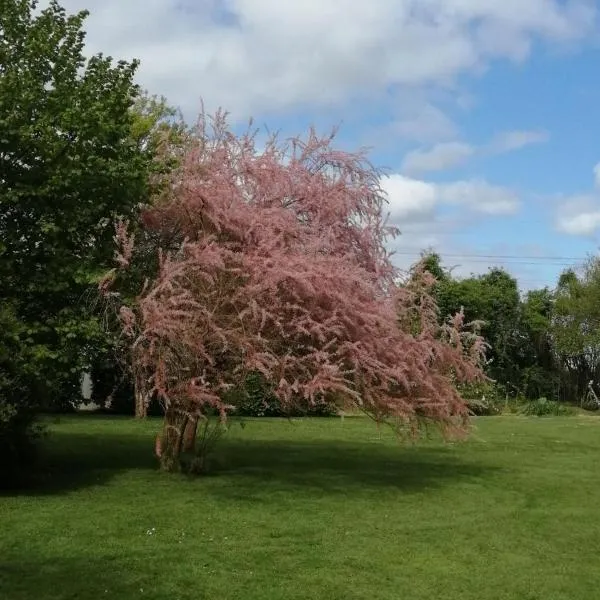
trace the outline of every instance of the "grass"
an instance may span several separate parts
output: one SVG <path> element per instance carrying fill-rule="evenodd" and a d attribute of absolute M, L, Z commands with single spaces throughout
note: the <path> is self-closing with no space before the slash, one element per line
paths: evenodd
<path fill-rule="evenodd" d="M 435 440 L 416 446 L 400 446 L 387 431 L 379 439 L 374 425 L 361 418 L 300 420 L 293 421 L 257 420 L 232 430 L 220 448 L 220 465 L 212 476 L 193 479 L 156 472 L 151 450 L 159 422 L 87 416 L 66 418 L 54 425 L 48 442 L 49 477 L 36 490 L 0 496 L 0 597 L 10 600 L 125 599 L 280 599 L 541 600 L 593 599 L 600 597 L 600 470 L 600 420 L 592 417 L 550 418 L 499 417 L 479 418 L 470 441 L 448 445 Z"/>

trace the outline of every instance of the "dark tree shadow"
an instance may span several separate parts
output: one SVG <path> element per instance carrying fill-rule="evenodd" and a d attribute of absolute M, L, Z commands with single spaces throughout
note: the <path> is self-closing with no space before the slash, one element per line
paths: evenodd
<path fill-rule="evenodd" d="M 261 494 L 264 484 L 270 489 L 296 487 L 305 491 L 343 494 L 361 489 L 385 488 L 412 491 L 441 486 L 458 480 L 480 478 L 498 470 L 497 466 L 474 461 L 466 462 L 450 448 L 438 447 L 390 445 L 333 441 L 298 442 L 276 441 L 241 441 L 231 440 L 218 458 L 217 474 L 227 474 L 235 477 L 235 486 L 216 487 L 213 492 L 231 497 L 250 497 L 255 494 Z"/>
<path fill-rule="evenodd" d="M 40 495 L 65 493 L 76 489 L 105 484 L 122 471 L 138 470 L 157 471 L 158 463 L 153 454 L 153 442 L 151 436 L 131 435 L 119 433 L 83 434 L 76 432 L 52 432 L 40 450 L 40 459 L 35 468 L 19 484 L 0 491 L 0 495 Z"/>
<path fill-rule="evenodd" d="M 48 600 L 97 600 L 103 598 L 114 600 L 129 600 L 133 598 L 160 600 L 171 597 L 194 598 L 200 600 L 209 598 L 203 591 L 197 577 L 187 582 L 179 582 L 180 586 L 193 593 L 183 593 L 176 588 L 177 582 L 167 580 L 151 565 L 160 563 L 161 556 L 152 554 L 138 558 L 146 564 L 145 568 L 134 567 L 122 556 L 67 557 L 37 556 L 18 554 L 0 556 L 0 589 L 2 598 L 8 600 L 29 600 L 33 599 Z"/>
<path fill-rule="evenodd" d="M 465 460 L 452 447 L 420 445 L 410 447 L 397 444 L 317 440 L 304 442 L 290 441 L 241 440 L 225 437 L 216 448 L 208 476 L 213 477 L 227 476 L 235 480 L 235 485 L 209 486 L 211 492 L 232 497 L 259 497 L 265 487 L 286 489 L 296 487 L 307 492 L 347 493 L 351 488 L 394 488 L 409 491 L 444 485 L 460 479 L 477 478 L 499 468 L 476 458 Z M 18 489 L 0 492 L 4 495 L 40 495 L 65 493 L 75 489 L 106 484 L 114 477 L 123 471 L 142 470 L 159 477 L 157 460 L 153 455 L 153 439 L 150 433 L 121 433 L 117 428 L 115 432 L 96 434 L 63 431 L 51 434 L 42 467 L 29 484 Z M 181 484 L 181 477 L 173 476 L 173 480 Z"/>

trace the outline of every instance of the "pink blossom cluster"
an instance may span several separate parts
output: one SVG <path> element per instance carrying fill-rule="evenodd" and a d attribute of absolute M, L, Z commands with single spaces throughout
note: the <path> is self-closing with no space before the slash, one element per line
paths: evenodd
<path fill-rule="evenodd" d="M 284 406 L 331 396 L 342 405 L 357 407 L 377 419 L 412 425 L 425 418 L 447 425 L 463 425 L 468 412 L 455 384 L 479 379 L 484 346 L 480 338 L 462 323 L 462 314 L 442 324 L 430 290 L 435 281 L 418 265 L 404 278 L 393 265 L 385 243 L 399 232 L 386 224 L 386 198 L 380 186 L 380 173 L 360 154 L 333 149 L 332 136 L 320 137 L 312 130 L 304 140 L 296 138 L 281 144 L 275 137 L 260 149 L 253 134 L 232 134 L 222 113 L 212 118 L 202 117 L 165 189 L 142 214 L 142 229 L 158 234 L 159 272 L 147 282 L 132 306 L 121 309 L 123 328 L 132 337 L 134 369 L 144 373 L 151 389 L 166 404 L 199 415 L 215 409 L 224 417 L 235 408 L 226 402 L 227 390 L 240 384 L 251 370 L 263 373 Z M 123 224 L 117 228 L 118 261 L 125 270 L 137 248 Z"/>

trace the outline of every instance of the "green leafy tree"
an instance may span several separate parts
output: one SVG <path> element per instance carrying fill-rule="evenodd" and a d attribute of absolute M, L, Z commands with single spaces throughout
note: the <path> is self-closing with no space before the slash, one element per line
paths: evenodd
<path fill-rule="evenodd" d="M 14 309 L 10 304 L 4 303 L 0 306 L 0 475 L 0 488 L 15 484 L 27 469 L 23 469 L 32 462 L 36 454 L 35 440 L 40 431 L 35 427 L 33 407 L 30 402 L 24 402 L 28 392 L 25 383 L 34 363 L 31 354 L 32 348 L 20 342 L 22 336 L 26 335 L 26 326 L 16 318 Z"/>
<path fill-rule="evenodd" d="M 585 396 L 589 382 L 596 386 L 599 384 L 600 372 L 600 258 L 592 257 L 584 266 L 579 276 L 572 270 L 565 271 L 560 277 L 556 291 L 556 298 L 552 315 L 551 331 L 555 350 L 562 367 L 565 371 L 564 387 L 571 400 L 580 400 Z"/>
<path fill-rule="evenodd" d="M 450 270 L 443 267 L 441 257 L 432 251 L 423 254 L 423 266 L 436 278 L 435 295 L 440 311 L 440 318 L 444 318 L 463 307 L 467 320 L 475 319 L 484 321 L 482 333 L 490 346 L 486 373 L 504 388 L 501 395 L 518 393 L 532 400 L 546 398 L 568 402 L 578 401 L 586 397 L 590 380 L 597 386 L 600 375 L 600 258 L 590 259 L 579 274 L 570 268 L 562 274 L 554 291 L 547 288 L 530 291 L 521 298 L 514 278 L 500 269 L 492 269 L 488 274 L 461 279 L 453 278 Z"/>
<path fill-rule="evenodd" d="M 146 157 L 148 169 L 148 195 L 144 200 L 145 206 L 160 201 L 171 172 L 179 165 L 185 144 L 193 130 L 185 123 L 181 114 L 162 97 L 150 95 L 144 91 L 136 99 L 130 110 L 132 118 L 130 139 L 141 154 Z M 114 309 L 108 302 L 109 306 L 104 303 L 104 330 L 106 334 L 104 343 L 96 342 L 94 362 L 91 366 L 93 383 L 93 401 L 99 405 L 121 414 L 135 414 L 145 416 L 148 403 L 153 414 L 162 412 L 157 402 L 151 402 L 140 382 L 136 382 L 129 367 L 130 356 L 121 336 Z M 131 302 L 146 279 L 154 277 L 158 268 L 158 261 L 155 248 L 160 243 L 172 249 L 181 241 L 177 235 L 168 234 L 170 239 L 156 239 L 157 235 L 139 226 L 140 221 L 134 221 L 131 225 L 139 250 L 130 270 L 129 286 L 123 286 L 120 290 L 120 301 Z"/>
<path fill-rule="evenodd" d="M 520 340 L 518 328 L 520 299 L 516 280 L 502 269 L 492 269 L 487 274 L 462 280 L 451 280 L 444 285 L 440 292 L 440 303 L 444 311 L 451 313 L 463 307 L 467 321 L 478 320 L 483 321 L 482 334 L 491 347 L 489 354 L 489 375 L 502 384 L 515 380 L 516 368 L 514 357 Z"/>
<path fill-rule="evenodd" d="M 13 374 L 20 382 L 19 402 L 50 405 L 77 399 L 80 370 L 94 360 L 94 347 L 102 348 L 107 340 L 98 319 L 89 314 L 87 291 L 95 288 L 99 275 L 107 269 L 113 254 L 114 218 L 134 214 L 136 207 L 148 197 L 148 174 L 151 162 L 147 124 L 132 110 L 140 92 L 133 79 L 138 62 L 127 63 L 99 55 L 87 59 L 83 56 L 85 11 L 69 16 L 55 0 L 40 12 L 34 0 L 2 0 L 0 7 L 0 241 L 0 305 L 10 311 L 15 324 L 11 343 L 18 344 L 19 354 L 27 357 L 27 368 Z M 5 385 L 0 394 L 7 394 Z"/>
<path fill-rule="evenodd" d="M 525 396 L 532 399 L 544 397 L 560 399 L 561 379 L 561 368 L 556 359 L 556 354 L 553 347 L 551 328 L 554 305 L 554 293 L 547 288 L 528 291 L 522 302 L 521 324 L 524 340 L 519 357 L 519 363 L 521 374 L 521 388 Z"/>
<path fill-rule="evenodd" d="M 481 333 L 490 347 L 487 356 L 488 364 L 486 369 L 487 375 L 512 391 L 516 389 L 520 380 L 519 365 L 523 333 L 520 329 L 521 315 L 520 297 L 516 279 L 500 268 L 493 268 L 486 274 L 461 279 L 453 278 L 448 270 L 442 268 L 439 256 L 432 254 L 425 257 L 425 268 L 437 278 L 435 293 L 441 319 L 445 319 L 463 309 L 466 322 L 482 321 Z"/>
<path fill-rule="evenodd" d="M 451 274 L 442 264 L 442 259 L 440 255 L 433 251 L 426 251 L 421 254 L 421 264 L 423 269 L 431 274 L 436 280 L 439 285 L 442 285 L 451 278 Z"/>

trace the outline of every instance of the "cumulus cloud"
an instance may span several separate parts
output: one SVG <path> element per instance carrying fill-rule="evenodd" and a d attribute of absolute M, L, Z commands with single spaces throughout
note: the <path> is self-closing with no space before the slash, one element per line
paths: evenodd
<path fill-rule="evenodd" d="M 436 166 L 443 158 L 456 166 L 483 151 L 459 140 L 457 127 L 437 105 L 441 94 L 449 94 L 466 109 L 472 102 L 458 84 L 466 74 L 482 73 L 493 60 L 521 61 L 527 58 L 535 41 L 553 48 L 585 42 L 596 30 L 599 7 L 594 0 L 376 0 L 365 2 L 353 0 L 305 0 L 298 2 L 272 0 L 60 0 L 69 12 L 88 8 L 92 13 L 86 22 L 88 54 L 99 52 L 121 59 L 140 58 L 139 83 L 153 93 L 164 94 L 172 104 L 179 105 L 189 119 L 198 114 L 201 98 L 210 112 L 219 106 L 231 111 L 233 120 L 245 120 L 250 116 L 273 118 L 324 109 L 345 116 L 349 107 L 369 113 L 393 97 L 398 105 L 374 123 L 410 142 L 425 145 L 447 144 L 427 158 L 422 157 L 434 148 L 420 149 L 420 160 Z M 412 226 L 419 249 L 435 243 L 448 218 L 440 219 L 438 209 L 455 207 L 463 222 L 467 215 L 507 214 L 518 209 L 518 200 L 512 191 L 475 179 L 438 185 L 405 176 L 395 175 L 384 182 L 390 193 L 392 215 L 405 231 Z M 497 151 L 508 151 L 535 141 L 524 132 L 508 132 L 495 139 Z M 420 99 L 406 107 L 406 97 Z"/>
<path fill-rule="evenodd" d="M 414 150 L 408 153 L 404 159 L 401 167 L 403 172 L 409 174 L 415 174 L 434 171 L 439 171 L 459 166 L 463 164 L 473 155 L 475 151 L 474 147 L 469 144 L 461 142 L 448 142 L 436 144 L 430 150 Z"/>
<path fill-rule="evenodd" d="M 382 186 L 387 194 L 389 202 L 390 221 L 401 229 L 401 235 L 389 243 L 394 253 L 393 261 L 400 269 L 407 269 L 416 262 L 423 251 L 433 249 L 441 255 L 447 267 L 452 267 L 454 275 L 460 277 L 487 272 L 491 264 L 503 266 L 522 279 L 524 287 L 538 285 L 540 277 L 533 267 L 518 265 L 498 259 L 492 262 L 489 258 L 477 258 L 482 255 L 532 254 L 540 250 L 506 240 L 501 244 L 487 244 L 483 239 L 475 246 L 465 242 L 461 235 L 486 218 L 511 215 L 521 207 L 515 191 L 480 180 L 457 181 L 441 184 L 410 178 L 400 174 L 394 174 L 382 179 Z"/>
<path fill-rule="evenodd" d="M 382 186 L 388 198 L 391 221 L 400 226 L 416 222 L 431 221 L 437 209 L 442 206 L 453 206 L 483 215 L 513 215 L 520 209 L 519 197 L 515 192 L 507 188 L 491 184 L 484 180 L 473 179 L 446 183 L 433 183 L 407 177 L 400 174 L 393 174 L 382 179 Z"/>
<path fill-rule="evenodd" d="M 438 204 L 439 200 L 437 191 L 434 185 L 426 182 L 406 177 L 400 174 L 393 174 L 382 179 L 382 186 L 388 198 L 390 217 L 391 221 L 396 224 L 427 220 L 431 219 Z"/>
<path fill-rule="evenodd" d="M 405 109 L 400 117 L 394 120 L 386 127 L 396 135 L 407 140 L 420 143 L 428 143 L 452 138 L 457 135 L 457 128 L 453 121 L 439 108 L 428 102 L 408 110 Z"/>
<path fill-rule="evenodd" d="M 438 143 L 426 150 L 422 149 L 413 150 L 406 155 L 402 164 L 401 171 L 409 175 L 414 175 L 427 172 L 440 171 L 457 167 L 464 165 L 470 159 L 477 156 L 496 155 L 517 150 L 529 145 L 543 143 L 549 140 L 548 132 L 540 130 L 515 130 L 498 133 L 488 144 L 477 146 L 465 142 L 455 141 Z"/>
<path fill-rule="evenodd" d="M 594 234 L 600 226 L 600 208 L 595 209 L 591 207 L 586 211 L 580 212 L 570 215 L 566 215 L 559 219 L 559 228 L 562 232 L 573 235 L 584 236 L 589 236 Z"/>
<path fill-rule="evenodd" d="M 522 148 L 529 145 L 544 143 L 549 140 L 549 132 L 542 130 L 515 130 L 503 132 L 494 137 L 488 146 L 488 151 L 492 153 L 501 153 L 508 152 Z"/>
<path fill-rule="evenodd" d="M 499 58 L 521 60 L 528 55 L 531 42 L 538 39 L 554 44 L 582 40 L 594 29 L 598 10 L 590 0 L 377 0 L 362 3 L 351 0 L 284 2 L 277 0 L 107 0 L 101 3 L 90 0 L 61 0 L 67 10 L 90 9 L 92 13 L 87 22 L 88 50 L 126 59 L 141 58 L 140 82 L 152 92 L 164 94 L 188 114 L 196 114 L 201 96 L 210 110 L 220 105 L 240 117 L 309 106 L 341 106 L 353 100 L 385 94 L 390 88 L 447 85 L 463 73 L 484 67 L 491 60 Z"/>
<path fill-rule="evenodd" d="M 478 179 L 460 181 L 438 185 L 439 195 L 441 201 L 449 204 L 466 207 L 474 211 L 488 215 L 511 215 L 517 213 L 520 207 L 519 197 L 514 191 L 502 186 L 493 185 L 484 180 Z"/>
<path fill-rule="evenodd" d="M 584 195 L 566 198 L 561 203 L 557 212 L 555 223 L 556 229 L 560 232 L 575 236 L 589 237 L 595 234 L 600 227 L 600 195 L 596 194 Z"/>
<path fill-rule="evenodd" d="M 590 237 L 597 233 L 600 228 L 600 162 L 593 167 L 594 185 L 595 189 L 586 194 L 581 194 L 564 198 L 560 201 L 555 218 L 555 228 L 560 232 L 575 236 Z"/>

